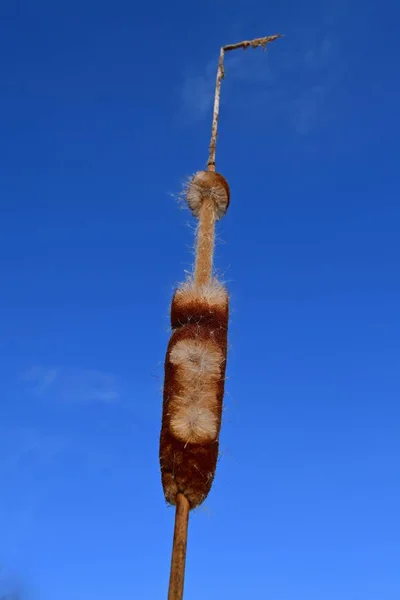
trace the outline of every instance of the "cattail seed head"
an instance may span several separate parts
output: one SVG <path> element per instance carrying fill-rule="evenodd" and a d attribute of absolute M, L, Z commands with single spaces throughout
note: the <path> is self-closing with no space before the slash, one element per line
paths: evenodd
<path fill-rule="evenodd" d="M 160 445 L 160 462 L 165 498 L 174 505 L 177 493 L 184 493 L 192 509 L 201 504 L 209 492 L 215 473 L 218 455 L 218 437 L 220 432 L 226 367 L 228 314 L 228 294 L 223 285 L 214 279 L 208 284 L 197 287 L 191 280 L 177 289 L 172 300 L 171 315 L 172 335 L 168 345 L 165 364 L 163 415 Z"/>
<path fill-rule="evenodd" d="M 186 199 L 189 207 L 195 217 L 199 217 L 201 207 L 205 199 L 209 198 L 213 200 L 216 221 L 225 215 L 229 205 L 230 195 L 229 185 L 223 176 L 213 171 L 198 171 L 189 183 L 186 190 Z"/>

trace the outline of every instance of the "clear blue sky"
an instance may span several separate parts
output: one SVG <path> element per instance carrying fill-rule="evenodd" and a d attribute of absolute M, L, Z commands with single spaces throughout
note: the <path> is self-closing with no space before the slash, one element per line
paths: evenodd
<path fill-rule="evenodd" d="M 394 2 L 350 0 L 165 2 L 16 0 L 2 3 L 0 11 L 1 114 L 0 331 L 0 563 L 6 579 L 22 578 L 41 600 L 166 598 L 174 511 L 165 506 L 159 477 L 158 452 L 164 353 L 168 339 L 168 309 L 173 288 L 191 266 L 194 221 L 172 198 L 188 175 L 205 166 L 211 118 L 211 103 L 219 46 L 281 31 L 286 37 L 270 46 L 267 53 L 248 51 L 227 57 L 216 165 L 231 185 L 231 208 L 218 229 L 217 269 L 231 291 L 230 355 L 220 461 L 214 487 L 204 506 L 192 514 L 186 580 L 186 599 L 361 600 L 400 600 L 400 403 L 400 289 L 399 76 L 399 8 Z"/>

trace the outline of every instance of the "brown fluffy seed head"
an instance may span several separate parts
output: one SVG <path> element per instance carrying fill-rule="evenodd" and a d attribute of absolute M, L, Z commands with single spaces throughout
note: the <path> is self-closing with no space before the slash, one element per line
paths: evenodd
<path fill-rule="evenodd" d="M 226 213 L 230 199 L 230 192 L 228 183 L 223 176 L 215 172 L 209 171 L 198 171 L 189 183 L 186 190 L 186 198 L 188 205 L 194 216 L 198 218 L 200 213 L 200 209 L 203 203 L 206 198 L 212 198 L 215 211 L 215 217 L 217 220 L 223 217 Z"/>
<path fill-rule="evenodd" d="M 192 509 L 201 504 L 209 493 L 215 473 L 218 455 L 218 440 L 221 424 L 227 349 L 228 305 L 228 295 L 225 287 L 215 280 L 198 287 L 190 280 L 178 288 L 173 297 L 171 309 L 171 324 L 173 332 L 168 345 L 165 366 L 163 414 L 160 442 L 160 462 L 163 486 L 166 500 L 175 505 L 177 492 L 186 495 Z"/>

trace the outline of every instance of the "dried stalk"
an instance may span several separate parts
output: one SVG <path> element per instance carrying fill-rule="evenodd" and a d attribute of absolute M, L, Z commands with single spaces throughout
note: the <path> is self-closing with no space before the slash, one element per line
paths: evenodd
<path fill-rule="evenodd" d="M 246 49 L 250 47 L 254 48 L 261 47 L 265 49 L 268 43 L 272 42 L 281 37 L 282 37 L 281 33 L 276 35 L 268 36 L 261 38 L 257 38 L 251 41 L 243 41 L 235 44 L 227 45 L 221 48 L 218 65 L 216 82 L 214 102 L 212 126 L 211 139 L 209 147 L 209 156 L 207 164 L 208 171 L 215 171 L 216 166 L 215 164 L 216 146 L 218 131 L 219 110 L 220 106 L 221 83 L 225 76 L 224 63 L 224 58 L 225 52 L 231 51 L 237 49 Z"/>
<path fill-rule="evenodd" d="M 260 38 L 257 38 L 251 41 L 245 41 L 234 44 L 224 46 L 223 49 L 225 52 L 241 48 L 246 49 L 249 47 L 255 48 L 259 47 L 266 48 L 267 44 L 283 36 L 280 34 L 275 34 L 277 35 L 268 36 Z"/>
<path fill-rule="evenodd" d="M 209 149 L 209 157 L 207 167 L 209 171 L 215 171 L 215 162 L 216 146 L 218 125 L 220 101 L 221 85 L 223 79 L 225 74 L 224 71 L 224 48 L 221 48 L 218 66 L 215 93 L 213 113 L 212 129 L 211 138 Z"/>
<path fill-rule="evenodd" d="M 176 500 L 176 505 L 175 524 L 170 576 L 168 600 L 182 600 L 183 596 L 185 568 L 187 540 L 188 524 L 190 506 L 186 497 L 182 494 L 178 494 Z"/>

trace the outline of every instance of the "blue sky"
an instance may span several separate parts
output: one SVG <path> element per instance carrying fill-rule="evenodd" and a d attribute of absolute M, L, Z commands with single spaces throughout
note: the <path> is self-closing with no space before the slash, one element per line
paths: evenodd
<path fill-rule="evenodd" d="M 216 164 L 231 185 L 231 208 L 219 228 L 215 267 L 231 291 L 230 355 L 220 461 L 213 491 L 191 518 L 186 586 L 187 600 L 209 598 L 295 600 L 398 600 L 400 596 L 400 489 L 399 394 L 400 280 L 398 142 L 400 131 L 398 61 L 400 49 L 397 4 L 378 0 L 237 1 L 163 2 L 23 0 L 3 3 L 0 9 L 1 116 L 0 335 L 0 565 L 2 586 L 21 579 L 41 600 L 166 598 L 174 511 L 165 506 L 159 477 L 158 452 L 164 353 L 168 339 L 168 311 L 172 290 L 191 266 L 194 221 L 174 200 L 187 176 L 206 165 L 216 64 L 220 45 L 278 32 L 286 34 L 265 53 L 249 51 L 227 56 Z"/>

